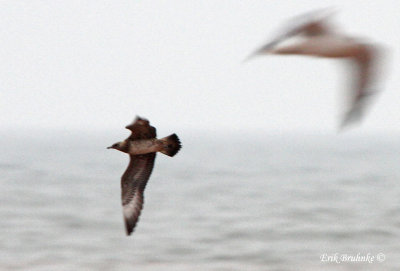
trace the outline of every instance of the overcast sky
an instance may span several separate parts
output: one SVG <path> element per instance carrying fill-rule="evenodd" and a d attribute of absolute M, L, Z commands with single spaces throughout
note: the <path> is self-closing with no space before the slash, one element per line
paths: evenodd
<path fill-rule="evenodd" d="M 81 129 L 118 129 L 132 121 L 135 115 L 146 117 L 156 126 L 174 129 L 256 129 L 268 131 L 309 130 L 336 132 L 343 94 L 349 89 L 346 72 L 340 61 L 299 57 L 262 57 L 242 66 L 242 59 L 271 36 L 286 19 L 317 8 L 335 7 L 339 10 L 333 21 L 346 32 L 381 43 L 390 49 L 390 64 L 382 92 L 361 126 L 354 128 L 360 131 L 400 131 L 400 83 L 398 50 L 400 46 L 400 6 L 398 0 L 367 1 L 363 0 L 324 1 L 320 0 L 243 1 L 225 0 L 103 1 L 0 1 L 0 124 L 2 129 L 23 127 Z"/>

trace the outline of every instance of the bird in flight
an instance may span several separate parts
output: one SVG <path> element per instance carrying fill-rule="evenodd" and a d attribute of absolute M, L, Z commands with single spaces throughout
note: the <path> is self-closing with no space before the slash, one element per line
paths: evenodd
<path fill-rule="evenodd" d="M 118 142 L 107 148 L 114 149 L 130 154 L 130 161 L 128 166 L 121 178 L 122 200 L 123 211 L 126 233 L 128 236 L 132 233 L 137 223 L 143 207 L 144 197 L 144 192 L 145 188 L 153 169 L 156 153 L 160 152 L 171 157 L 175 155 L 181 148 L 181 144 L 177 135 L 175 134 L 159 139 L 156 138 L 156 129 L 150 125 L 149 121 L 143 118 L 137 117 L 131 124 L 125 127 L 131 131 L 131 135 L 122 142 Z"/>
<path fill-rule="evenodd" d="M 300 55 L 329 58 L 349 59 L 355 72 L 354 77 L 355 87 L 352 92 L 350 105 L 341 122 L 340 127 L 343 128 L 360 120 L 364 114 L 367 103 L 365 98 L 370 97 L 377 92 L 370 89 L 376 78 L 378 61 L 381 51 L 380 47 L 375 44 L 368 43 L 363 40 L 340 33 L 334 30 L 326 18 L 333 13 L 327 13 L 327 10 L 319 10 L 297 17 L 289 22 L 292 24 L 296 21 L 296 26 L 289 27 L 274 39 L 258 49 L 244 60 L 247 61 L 258 55 L 270 54 L 283 55 Z M 299 41 L 286 45 L 281 45 L 281 43 L 292 37 L 300 37 Z"/>

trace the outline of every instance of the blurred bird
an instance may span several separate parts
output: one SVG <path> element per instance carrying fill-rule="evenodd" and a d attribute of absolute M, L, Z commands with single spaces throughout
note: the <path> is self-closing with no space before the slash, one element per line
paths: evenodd
<path fill-rule="evenodd" d="M 148 120 L 137 117 L 132 124 L 125 127 L 132 132 L 128 138 L 121 142 L 115 143 L 107 149 L 114 149 L 130 154 L 130 160 L 129 164 L 121 179 L 122 199 L 123 212 L 126 232 L 127 236 L 132 233 L 137 223 L 143 207 L 144 197 L 144 190 L 153 169 L 156 152 L 160 152 L 172 157 L 180 150 L 181 146 L 180 141 L 176 133 L 161 139 L 156 139 L 156 129 L 150 125 Z"/>
<path fill-rule="evenodd" d="M 255 51 L 245 61 L 262 54 L 293 55 L 301 55 L 330 58 L 339 58 L 350 59 L 355 65 L 356 74 L 354 79 L 356 82 L 349 109 L 345 114 L 340 125 L 340 129 L 361 119 L 364 113 L 366 105 L 366 98 L 376 93 L 369 88 L 375 79 L 377 60 L 380 54 L 380 50 L 377 45 L 364 42 L 360 39 L 347 36 L 344 34 L 334 31 L 327 21 L 327 17 L 333 14 L 327 9 L 308 13 L 291 20 L 290 22 L 296 21 L 296 27 L 291 27 L 273 40 Z M 299 36 L 301 40 L 289 45 L 279 46 L 280 43 L 294 36 Z M 300 25 L 297 21 L 303 21 Z"/>

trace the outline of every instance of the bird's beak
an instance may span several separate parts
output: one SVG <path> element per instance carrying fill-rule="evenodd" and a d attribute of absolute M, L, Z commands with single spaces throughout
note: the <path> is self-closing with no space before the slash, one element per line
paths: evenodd
<path fill-rule="evenodd" d="M 114 147 L 110 146 L 108 147 L 106 148 L 108 149 L 112 149 Z"/>

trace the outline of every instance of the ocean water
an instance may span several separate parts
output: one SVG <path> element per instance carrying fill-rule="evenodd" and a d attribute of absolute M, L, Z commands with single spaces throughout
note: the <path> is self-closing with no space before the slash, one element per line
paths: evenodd
<path fill-rule="evenodd" d="M 186 270 L 400 270 L 400 142 L 395 135 L 257 135 L 245 135 L 179 134 L 184 148 L 173 158 L 158 154 L 152 175 L 145 192 L 145 206 L 133 236 L 125 237 L 120 200 L 120 177 L 128 164 L 128 155 L 105 148 L 128 135 L 46 131 L 39 133 L 10 133 L 3 131 L 1 135 L 0 172 L 0 270 Z"/>

